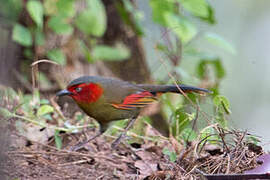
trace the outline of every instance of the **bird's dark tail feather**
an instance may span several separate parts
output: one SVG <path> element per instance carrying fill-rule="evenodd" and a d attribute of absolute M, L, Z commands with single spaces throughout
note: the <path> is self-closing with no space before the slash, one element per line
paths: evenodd
<path fill-rule="evenodd" d="M 164 93 L 168 92 L 177 93 L 183 94 L 182 93 L 178 88 L 177 86 L 173 85 L 155 85 L 139 84 L 138 86 L 143 89 L 144 89 L 153 93 Z M 212 93 L 211 91 L 203 88 L 201 88 L 185 85 L 178 85 L 181 90 L 186 93 L 187 92 L 205 93 Z"/>

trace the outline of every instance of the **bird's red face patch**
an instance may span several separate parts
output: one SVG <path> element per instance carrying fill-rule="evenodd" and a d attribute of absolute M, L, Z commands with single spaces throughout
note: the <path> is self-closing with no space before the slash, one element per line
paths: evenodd
<path fill-rule="evenodd" d="M 81 103 L 92 103 L 97 101 L 103 93 L 103 90 L 101 86 L 97 84 L 93 83 L 88 83 L 90 84 L 84 83 L 82 84 L 74 85 L 70 87 L 66 88 L 68 89 L 68 91 L 72 92 L 72 95 L 70 95 L 76 102 Z"/>

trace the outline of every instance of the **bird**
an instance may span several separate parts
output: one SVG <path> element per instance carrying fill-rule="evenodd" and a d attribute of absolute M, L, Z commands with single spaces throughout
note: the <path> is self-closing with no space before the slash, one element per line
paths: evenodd
<path fill-rule="evenodd" d="M 118 79 L 110 78 L 99 76 L 82 76 L 71 81 L 67 86 L 67 88 L 56 93 L 57 97 L 66 96 L 70 96 L 85 113 L 96 120 L 100 124 L 99 132 L 93 137 L 75 145 L 72 150 L 76 151 L 90 141 L 103 134 L 108 128 L 111 122 L 120 120 L 129 119 L 129 120 L 123 132 L 111 145 L 113 149 L 120 143 L 122 138 L 125 137 L 127 132 L 132 126 L 139 115 L 142 108 L 156 101 L 161 94 L 170 92 L 171 93 L 176 93 L 180 94 L 189 92 L 204 93 L 210 93 L 212 91 L 202 88 L 179 84 L 180 85 L 162 85 L 140 84 L 136 84 Z"/>

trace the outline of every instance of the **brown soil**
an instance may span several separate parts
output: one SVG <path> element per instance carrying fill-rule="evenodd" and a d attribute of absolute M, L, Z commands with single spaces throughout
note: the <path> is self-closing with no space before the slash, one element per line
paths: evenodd
<path fill-rule="evenodd" d="M 89 143 L 82 149 L 77 152 L 72 152 L 68 151 L 80 138 L 85 137 L 80 133 L 75 135 L 67 134 L 62 134 L 63 142 L 63 146 L 62 150 L 56 150 L 53 139 L 46 144 L 27 140 L 26 138 L 18 133 L 12 125 L 9 125 L 9 131 L 8 136 L 10 141 L 8 148 L 2 154 L 5 158 L 3 170 L 4 175 L 10 179 L 30 180 L 35 179 L 132 179 L 202 179 L 202 175 L 199 171 L 209 174 L 231 174 L 242 173 L 246 170 L 251 169 L 257 166 L 256 158 L 262 153 L 260 148 L 257 149 L 246 143 L 246 132 L 223 131 L 222 137 L 231 136 L 231 142 L 218 142 L 214 145 L 210 145 L 208 142 L 203 145 L 203 141 L 189 143 L 188 148 L 185 148 L 173 138 L 156 142 L 145 140 L 142 145 L 134 143 L 130 145 L 126 141 L 113 150 L 110 147 L 112 138 L 107 136 L 102 136 Z M 168 156 L 163 154 L 164 147 L 176 152 L 177 157 L 175 162 L 170 161 Z M 94 133 L 92 129 L 86 132 L 91 137 Z"/>

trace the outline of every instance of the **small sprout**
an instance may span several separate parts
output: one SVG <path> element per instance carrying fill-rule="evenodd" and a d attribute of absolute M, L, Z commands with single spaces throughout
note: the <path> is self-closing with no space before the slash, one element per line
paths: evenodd
<path fill-rule="evenodd" d="M 168 156 L 171 162 L 175 162 L 177 160 L 177 156 L 175 152 L 174 151 L 170 151 L 169 149 L 165 147 L 162 152 L 163 152 L 163 154 Z"/>

